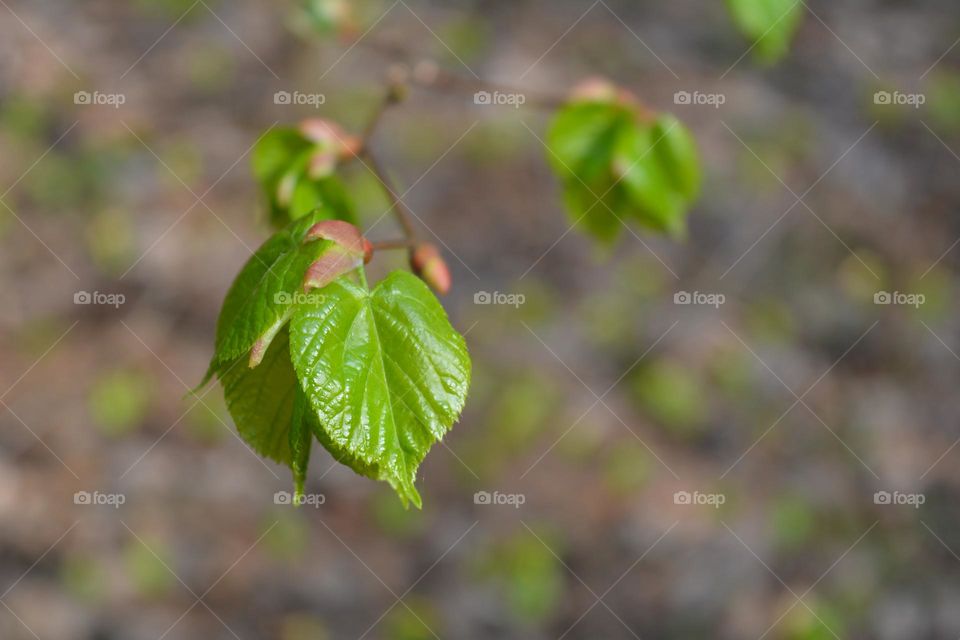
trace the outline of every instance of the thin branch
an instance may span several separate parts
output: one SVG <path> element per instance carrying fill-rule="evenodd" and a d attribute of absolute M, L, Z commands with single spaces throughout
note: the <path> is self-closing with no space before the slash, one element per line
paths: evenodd
<path fill-rule="evenodd" d="M 526 100 L 522 106 L 550 110 L 558 108 L 567 102 L 568 95 L 564 94 L 536 91 L 461 75 L 441 68 L 432 60 L 425 58 L 413 65 L 412 60 L 417 54 L 400 45 L 367 37 L 359 45 L 391 60 L 401 67 L 414 68 L 409 78 L 410 84 L 426 90 L 449 93 L 459 93 L 471 95 L 479 91 L 497 92 L 501 93 L 523 95 Z"/>
<path fill-rule="evenodd" d="M 398 222 L 403 229 L 404 237 L 410 241 L 416 240 L 416 232 L 412 220 L 414 216 L 402 201 L 396 190 L 392 187 L 390 179 L 386 172 L 375 155 L 366 145 L 361 151 L 362 155 L 392 202 L 391 210 L 393 211 Z"/>
<path fill-rule="evenodd" d="M 400 239 L 395 239 L 373 242 L 372 245 L 375 251 L 401 249 L 410 249 L 414 247 L 415 243 L 409 239 L 405 238 L 398 238 Z"/>

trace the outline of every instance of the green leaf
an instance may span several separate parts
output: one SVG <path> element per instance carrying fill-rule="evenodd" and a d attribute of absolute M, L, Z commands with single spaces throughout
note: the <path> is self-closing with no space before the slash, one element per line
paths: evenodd
<path fill-rule="evenodd" d="M 290 219 L 295 220 L 300 218 L 321 206 L 327 213 L 327 219 L 336 219 L 354 223 L 356 219 L 356 214 L 352 203 L 341 180 L 334 176 L 329 176 L 315 180 L 305 176 L 296 184 L 288 212 Z"/>
<path fill-rule="evenodd" d="M 218 321 L 215 352 L 211 369 L 215 369 L 217 364 L 230 361 L 250 352 L 252 365 L 262 356 L 271 339 L 288 320 L 296 300 L 303 296 L 303 280 L 310 266 L 336 250 L 334 243 L 326 241 L 305 241 L 307 233 L 312 225 L 327 218 L 319 211 L 293 222 L 286 228 L 276 233 L 261 246 L 246 263 L 228 291 Z M 351 265 L 345 263 L 334 265 L 337 269 L 347 269 Z"/>
<path fill-rule="evenodd" d="M 257 453 L 274 461 L 291 466 L 291 427 L 293 420 L 297 380 L 290 358 L 288 330 L 284 327 L 276 335 L 258 366 L 250 369 L 245 357 L 217 366 L 217 375 L 223 387 L 226 404 L 241 436 Z M 294 469 L 295 478 L 298 472 Z"/>
<path fill-rule="evenodd" d="M 291 358 L 303 388 L 334 451 L 349 454 L 367 473 L 390 483 L 404 502 L 421 506 L 421 499 L 415 487 L 416 470 L 435 441 L 439 441 L 457 418 L 464 405 L 470 378 L 470 362 L 464 339 L 451 326 L 443 309 L 426 285 L 408 272 L 396 271 L 382 281 L 371 291 L 342 277 L 323 289 L 320 301 L 298 306 L 290 322 Z"/>
<path fill-rule="evenodd" d="M 326 175 L 315 177 L 310 175 L 311 160 L 319 154 L 330 154 L 328 149 L 311 141 L 295 128 L 274 128 L 259 141 L 252 154 L 253 170 L 267 199 L 270 221 L 276 227 L 281 227 L 318 209 L 323 209 L 324 219 L 338 219 L 354 223 L 357 215 L 342 183 L 336 176 Z"/>
<path fill-rule="evenodd" d="M 699 156 L 694 138 L 686 127 L 671 114 L 663 114 L 658 117 L 652 129 L 652 137 L 655 143 L 652 152 L 676 191 L 689 202 L 698 198 L 701 182 L 701 176 Z"/>
<path fill-rule="evenodd" d="M 252 153 L 252 165 L 255 176 L 263 183 L 276 183 L 287 170 L 294 159 L 299 156 L 310 147 L 310 142 L 303 137 L 295 128 L 274 128 L 267 133 L 259 140 Z"/>
<path fill-rule="evenodd" d="M 313 428 L 316 421 L 308 402 L 299 384 L 295 382 L 294 398 L 292 415 L 288 438 L 290 455 L 290 467 L 293 473 L 295 486 L 294 497 L 294 504 L 298 504 L 303 493 L 306 475 L 309 462 Z M 286 358 L 289 365 L 289 353 Z"/>
<path fill-rule="evenodd" d="M 683 235 L 685 228 L 685 214 L 698 195 L 700 182 L 699 160 L 692 137 L 683 125 L 672 116 L 664 115 L 653 118 L 629 102 L 613 100 L 583 100 L 573 102 L 560 110 L 551 126 L 548 137 L 551 164 L 562 181 L 565 203 L 572 219 L 601 241 L 610 242 L 617 238 L 624 223 L 634 221 L 649 228 L 676 236 Z"/>
<path fill-rule="evenodd" d="M 743 35 L 754 43 L 753 53 L 761 61 L 770 64 L 774 63 L 788 53 L 791 41 L 801 22 L 804 6 L 802 0 L 727 0 L 728 8 L 737 27 Z"/>

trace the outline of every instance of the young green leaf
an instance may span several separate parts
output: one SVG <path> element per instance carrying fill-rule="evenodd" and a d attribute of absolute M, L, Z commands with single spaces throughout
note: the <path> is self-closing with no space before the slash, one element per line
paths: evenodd
<path fill-rule="evenodd" d="M 277 462 L 291 466 L 297 479 L 298 473 L 293 464 L 294 458 L 291 454 L 291 429 L 294 413 L 294 404 L 297 379 L 290 358 L 288 329 L 284 327 L 277 333 L 257 367 L 249 368 L 246 357 L 238 358 L 231 362 L 225 362 L 217 366 L 216 373 L 223 387 L 227 407 L 242 438 L 259 454 Z M 303 458 L 302 450 L 296 448 L 298 461 Z"/>
<path fill-rule="evenodd" d="M 215 351 L 212 368 L 218 364 L 231 361 L 249 353 L 251 367 L 259 362 L 274 336 L 290 317 L 296 299 L 303 294 L 304 278 L 315 265 L 321 265 L 327 277 L 339 275 L 362 265 L 362 254 L 358 259 L 344 260 L 336 243 L 310 237 L 309 230 L 324 219 L 323 213 L 318 211 L 292 223 L 286 228 L 276 233 L 261 246 L 246 263 L 228 291 L 218 322 Z"/>
<path fill-rule="evenodd" d="M 754 43 L 753 53 L 761 61 L 770 64 L 774 63 L 787 54 L 792 39 L 801 22 L 805 6 L 801 0 L 727 0 L 728 8 L 737 27 L 744 35 Z"/>
<path fill-rule="evenodd" d="M 424 283 L 408 272 L 395 271 L 371 291 L 342 277 L 326 287 L 320 300 L 298 306 L 290 322 L 291 356 L 296 373 L 327 437 L 338 451 L 349 455 L 366 470 L 392 485 L 403 501 L 421 506 L 421 499 L 415 487 L 416 470 L 435 441 L 439 441 L 457 418 L 464 405 L 470 378 L 470 362 L 464 339 L 451 326 L 442 307 Z"/>
<path fill-rule="evenodd" d="M 632 220 L 652 229 L 678 237 L 685 232 L 685 214 L 698 195 L 700 180 L 699 160 L 692 137 L 683 125 L 670 115 L 655 116 L 638 105 L 632 97 L 612 87 L 593 82 L 590 92 L 560 109 L 547 135 L 551 162 L 562 182 L 565 202 L 572 218 L 599 240 L 609 242 L 618 236 L 624 223 Z"/>
<path fill-rule="evenodd" d="M 253 170 L 267 198 L 271 223 L 276 227 L 280 227 L 320 208 L 324 210 L 325 219 L 337 219 L 355 222 L 355 212 L 342 183 L 332 172 L 338 160 L 352 142 L 352 138 L 329 125 L 318 127 L 315 121 L 308 121 L 301 129 L 287 128 L 275 128 L 261 138 L 252 153 Z M 317 129 L 330 132 L 325 136 L 317 134 Z"/>

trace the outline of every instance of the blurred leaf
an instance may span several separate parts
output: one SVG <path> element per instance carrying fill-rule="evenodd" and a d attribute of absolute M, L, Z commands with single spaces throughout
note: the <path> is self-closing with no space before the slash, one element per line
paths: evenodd
<path fill-rule="evenodd" d="M 748 332 L 752 337 L 779 343 L 785 342 L 794 338 L 798 330 L 795 316 L 787 304 L 781 300 L 765 297 L 754 301 L 746 310 L 746 324 L 748 328 Z"/>
<path fill-rule="evenodd" d="M 106 435 L 115 437 L 127 433 L 138 426 L 146 418 L 150 403 L 152 383 L 144 374 L 133 370 L 118 370 L 101 376 L 95 381 L 88 399 L 88 405 L 91 417 L 98 428 Z"/>
<path fill-rule="evenodd" d="M 631 386 L 637 398 L 645 409 L 656 420 L 672 431 L 682 435 L 692 435 L 698 431 L 706 417 L 707 409 L 700 382 L 693 375 L 688 368 L 669 361 L 659 361 L 641 369 L 634 377 Z"/>
<path fill-rule="evenodd" d="M 940 71 L 933 76 L 930 83 L 930 87 L 927 93 L 929 99 L 927 106 L 934 129 L 950 135 L 960 135 L 960 73 Z"/>
<path fill-rule="evenodd" d="M 195 140 L 181 137 L 165 145 L 161 155 L 163 162 L 157 169 L 162 180 L 166 182 L 168 189 L 175 190 L 183 189 L 183 183 L 194 185 L 199 181 L 203 173 L 203 161 L 198 144 Z"/>
<path fill-rule="evenodd" d="M 65 153 L 53 150 L 28 174 L 24 178 L 21 184 L 29 197 L 40 208 L 63 212 L 68 210 L 73 211 L 79 203 L 87 202 L 92 199 L 95 180 L 91 174 L 92 166 L 71 158 Z"/>
<path fill-rule="evenodd" d="M 280 636 L 279 640 L 329 640 L 331 637 L 326 624 L 319 618 L 306 614 L 288 614 L 283 617 L 280 624 Z"/>
<path fill-rule="evenodd" d="M 264 539 L 264 543 L 271 556 L 284 562 L 295 563 L 302 560 L 309 544 L 311 534 L 302 509 L 297 510 L 289 509 L 279 509 L 271 513 L 267 526 L 276 522 Z"/>
<path fill-rule="evenodd" d="M 950 314 L 951 304 L 954 299 L 953 290 L 955 285 L 950 273 L 943 269 L 935 268 L 927 273 L 917 276 L 907 285 L 910 293 L 918 294 L 923 296 L 923 303 L 916 309 L 910 308 L 916 315 L 927 321 L 938 321 L 947 319 Z"/>
<path fill-rule="evenodd" d="M 154 598 L 166 595 L 174 586 L 176 579 L 167 567 L 171 566 L 170 553 L 164 544 L 159 541 L 142 536 L 143 542 L 135 538 L 129 541 L 123 553 L 123 561 L 127 574 L 140 594 L 146 597 Z"/>
<path fill-rule="evenodd" d="M 789 496 L 779 499 L 773 504 L 770 517 L 772 521 L 777 542 L 781 547 L 791 551 L 798 549 L 808 542 L 815 531 L 815 513 L 811 504 L 800 496 Z"/>
<path fill-rule="evenodd" d="M 619 236 L 623 222 L 635 221 L 651 229 L 679 237 L 685 233 L 685 215 L 698 194 L 700 179 L 699 161 L 692 137 L 682 124 L 670 115 L 653 116 L 626 100 L 577 99 L 558 111 L 548 133 L 549 159 L 563 186 L 565 202 L 572 220 L 577 221 L 593 236 L 607 244 Z"/>
<path fill-rule="evenodd" d="M 115 209 L 106 209 L 97 212 L 84 227 L 84 238 L 93 261 L 102 269 L 118 275 L 129 266 L 134 257 L 134 235 L 129 215 L 122 211 Z"/>
<path fill-rule="evenodd" d="M 488 395 L 489 410 L 484 420 L 484 429 L 473 431 L 459 456 L 464 459 L 465 465 L 456 464 L 455 470 L 462 471 L 464 481 L 474 482 L 473 472 L 485 480 L 496 478 L 516 456 L 522 456 L 550 424 L 555 411 L 561 404 L 563 398 L 553 382 L 535 372 L 522 370 L 515 373 L 499 370 L 487 374 L 475 373 L 478 379 L 497 380 L 495 387 Z"/>
<path fill-rule="evenodd" d="M 195 6 L 194 0 L 135 0 L 137 5 L 145 9 L 154 14 L 163 16 L 173 20 L 178 18 L 188 22 L 202 16 L 204 12 Z M 219 3 L 214 0 L 208 2 L 214 10 Z"/>
<path fill-rule="evenodd" d="M 749 394 L 753 361 L 750 355 L 742 350 L 738 350 L 727 345 L 719 349 L 711 355 L 708 367 L 711 378 L 723 392 L 733 399 L 739 399 Z"/>
<path fill-rule="evenodd" d="M 333 152 L 323 145 L 314 143 L 295 128 L 274 128 L 262 137 L 252 152 L 253 170 L 267 199 L 271 223 L 279 228 L 320 208 L 325 219 L 338 219 L 353 223 L 356 218 L 353 206 L 340 179 L 330 175 L 313 178 L 310 174 L 310 163 L 314 156 Z"/>
<path fill-rule="evenodd" d="M 499 542 L 476 558 L 476 569 L 480 576 L 493 581 L 499 586 L 505 604 L 515 617 L 526 624 L 534 625 L 541 624 L 555 612 L 560 603 L 564 588 L 564 571 L 560 562 L 544 544 L 526 530 Z M 552 549 L 557 550 L 556 541 L 538 530 L 538 534 Z"/>
<path fill-rule="evenodd" d="M 282 618 L 280 626 L 280 640 L 327 640 L 331 637 L 327 627 L 321 619 L 305 614 L 289 614 Z"/>
<path fill-rule="evenodd" d="M 451 64 L 461 64 L 460 60 L 469 62 L 481 55 L 485 52 L 491 37 L 488 21 L 470 18 L 456 20 L 443 24 L 438 30 L 441 40 L 457 53 L 455 57 L 451 52 L 444 50 L 444 55 L 448 57 Z"/>
<path fill-rule="evenodd" d="M 23 95 L 16 94 L 12 95 L 6 95 L 4 101 L 0 105 L 0 124 L 5 134 L 15 137 L 23 141 L 34 142 L 43 138 L 46 129 L 50 124 L 49 107 L 43 101 L 36 101 Z"/>
<path fill-rule="evenodd" d="M 784 632 L 782 637 L 786 640 L 834 640 L 838 637 L 845 637 L 846 627 L 839 611 L 821 601 L 810 597 L 806 607 L 794 607 L 782 622 Z"/>
<path fill-rule="evenodd" d="M 424 530 L 427 522 L 412 510 L 404 508 L 403 504 L 388 492 L 378 492 L 373 497 L 370 506 L 372 513 L 372 518 L 379 528 L 385 533 L 398 538 L 409 538 Z"/>
<path fill-rule="evenodd" d="M 624 295 L 622 291 L 599 288 L 591 293 L 587 293 L 579 306 L 578 317 L 581 321 L 580 325 L 594 344 L 618 351 L 630 340 L 635 329 L 638 318 L 634 310 L 635 299 Z"/>
<path fill-rule="evenodd" d="M 347 0 L 300 0 L 302 16 L 304 20 L 315 33 L 322 35 L 329 35 L 354 28 L 354 21 L 351 10 L 351 6 Z"/>
<path fill-rule="evenodd" d="M 101 602 L 106 594 L 109 576 L 103 567 L 93 555 L 82 555 L 78 553 L 72 553 L 64 559 L 61 570 L 61 579 L 66 591 L 78 599 L 90 604 Z"/>
<path fill-rule="evenodd" d="M 559 392 L 549 380 L 532 372 L 526 372 L 510 379 L 510 383 L 506 386 L 492 408 L 489 420 L 488 437 L 493 439 L 501 453 L 505 450 L 520 455 L 549 424 L 549 419 L 561 399 Z"/>
<path fill-rule="evenodd" d="M 194 90 L 206 95 L 217 95 L 223 92 L 233 84 L 236 78 L 236 59 L 230 49 L 221 43 L 211 42 L 197 47 L 194 51 L 187 71 L 190 82 Z"/>
<path fill-rule="evenodd" d="M 788 53 L 791 41 L 802 20 L 805 6 L 801 0 L 727 0 L 727 6 L 736 25 L 743 35 L 754 43 L 753 54 L 764 63 L 774 63 Z"/>
<path fill-rule="evenodd" d="M 651 476 L 652 463 L 650 453 L 640 444 L 627 443 L 614 448 L 603 466 L 605 481 L 608 487 L 619 493 L 627 495 L 633 495 L 635 491 L 645 486 Z"/>
<path fill-rule="evenodd" d="M 384 620 L 383 624 L 387 630 L 386 637 L 392 640 L 434 640 L 441 632 L 439 611 L 425 598 L 412 595 L 403 601 L 407 606 L 394 607 Z"/>
<path fill-rule="evenodd" d="M 839 282 L 844 291 L 857 300 L 872 303 L 874 294 L 879 290 L 887 288 L 887 270 L 879 257 L 868 251 L 860 250 L 856 256 L 850 255 L 844 259 L 837 270 Z"/>

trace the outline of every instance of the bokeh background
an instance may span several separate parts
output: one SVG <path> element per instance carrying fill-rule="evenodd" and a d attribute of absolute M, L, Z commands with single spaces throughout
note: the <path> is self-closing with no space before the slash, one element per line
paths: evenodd
<path fill-rule="evenodd" d="M 355 2 L 352 32 L 330 27 L 322 3 L 197 0 L 85 1 L 1 0 L 0 27 L 0 637 L 53 639 L 626 638 L 922 639 L 960 636 L 960 574 L 957 291 L 960 179 L 960 7 L 954 2 L 810 1 L 790 55 L 774 68 L 758 65 L 720 3 L 556 0 Z M 445 306 L 474 356 L 473 385 L 464 417 L 422 466 L 423 511 L 405 511 L 387 486 L 356 476 L 316 450 L 307 487 L 324 504 L 293 509 L 273 499 L 291 486 L 288 470 L 258 459 L 237 437 L 216 385 L 198 398 L 187 393 L 206 370 L 220 302 L 234 274 L 269 232 L 249 166 L 249 149 L 268 127 L 321 115 L 359 132 L 377 105 L 390 65 L 431 60 L 451 73 L 560 95 L 584 77 L 604 74 L 688 123 L 701 147 L 706 184 L 682 244 L 631 228 L 612 249 L 599 248 L 566 217 L 541 144 L 550 114 L 540 109 L 474 104 L 472 94 L 418 91 L 386 114 L 373 141 L 427 236 L 443 246 L 455 280 Z M 357 164 L 350 179 L 372 239 L 398 235 L 376 182 Z M 877 105 L 877 90 L 924 96 L 920 107 Z M 324 95 L 323 106 L 275 104 L 276 91 Z M 674 104 L 677 91 L 723 95 L 722 106 Z M 679 292 L 722 295 L 722 305 L 675 304 Z M 923 296 L 923 304 L 874 304 L 878 292 Z M 76 104 L 77 91 L 122 97 L 123 104 Z M 522 295 L 522 304 L 477 304 L 482 292 Z M 373 265 L 374 278 L 403 263 L 403 255 L 384 254 Z M 476 504 L 482 490 L 523 504 Z M 76 304 L 82 291 L 107 304 Z"/>

